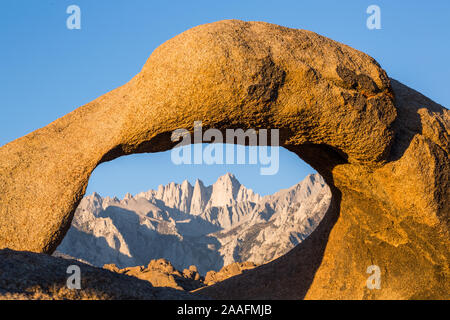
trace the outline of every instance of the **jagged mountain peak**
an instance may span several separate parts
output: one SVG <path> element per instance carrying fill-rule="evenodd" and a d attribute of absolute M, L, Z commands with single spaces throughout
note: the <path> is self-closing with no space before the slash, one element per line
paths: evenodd
<path fill-rule="evenodd" d="M 140 193 L 135 197 L 143 197 L 149 200 L 154 199 L 162 200 L 168 207 L 177 209 L 183 212 L 195 215 L 202 213 L 206 208 L 223 207 L 229 206 L 242 201 L 258 201 L 261 197 L 240 183 L 234 174 L 228 172 L 217 179 L 212 185 L 206 186 L 201 179 L 196 179 L 193 187 L 186 179 L 180 184 L 173 182 L 163 185 L 159 185 L 157 190 L 150 190 Z"/>
<path fill-rule="evenodd" d="M 214 207 L 219 207 L 232 205 L 236 202 L 238 193 L 241 186 L 240 182 L 235 178 L 235 176 L 230 173 L 226 173 L 226 174 L 218 178 L 216 182 L 212 186 L 212 191 L 209 206 Z"/>
<path fill-rule="evenodd" d="M 130 200 L 134 197 L 128 192 L 127 192 L 124 197 L 123 200 Z"/>
<path fill-rule="evenodd" d="M 238 184 L 239 182 L 233 173 L 228 172 L 224 174 L 217 179 L 217 181 L 224 181 L 226 180 L 234 182 L 235 180 Z"/>
<path fill-rule="evenodd" d="M 184 189 L 188 188 L 192 188 L 192 186 L 186 178 L 181 184 L 181 187 Z"/>
<path fill-rule="evenodd" d="M 192 186 L 184 180 L 181 184 L 170 183 L 155 190 L 140 193 L 133 197 L 128 193 L 122 200 L 106 197 L 102 199 L 97 193 L 84 197 L 77 209 L 70 230 L 58 249 L 59 251 L 84 260 L 97 266 L 109 263 L 114 263 L 122 267 L 141 265 L 152 259 L 163 257 L 169 260 L 178 268 L 185 268 L 192 264 L 197 265 L 201 273 L 211 270 L 218 270 L 224 265 L 239 261 L 252 261 L 259 264 L 267 262 L 290 250 L 293 246 L 302 241 L 316 226 L 327 209 L 331 196 L 328 188 L 317 174 L 308 176 L 301 182 L 290 188 L 278 192 L 270 196 L 262 197 L 240 184 L 233 174 L 222 175 L 213 185 L 206 186 L 199 180 Z M 219 206 L 212 206 L 213 202 Z"/>
<path fill-rule="evenodd" d="M 96 193 L 98 192 L 93 192 L 92 195 L 93 198 L 101 198 L 100 194 Z"/>

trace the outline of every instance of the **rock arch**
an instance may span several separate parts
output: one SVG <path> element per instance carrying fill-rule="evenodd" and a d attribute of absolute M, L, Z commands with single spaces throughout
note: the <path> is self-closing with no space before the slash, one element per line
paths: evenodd
<path fill-rule="evenodd" d="M 74 210 L 84 194 L 90 174 L 98 164 L 131 153 L 164 151 L 173 147 L 169 134 L 177 128 L 193 128 L 194 121 L 201 120 L 204 127 L 227 128 L 280 128 L 280 144 L 295 152 L 323 175 L 333 192 L 333 205 L 318 229 L 309 239 L 285 256 L 250 272 L 205 289 L 199 292 L 217 298 L 448 298 L 449 254 L 448 219 L 449 211 L 449 114 L 448 110 L 387 76 L 374 59 L 361 52 L 309 31 L 290 29 L 266 23 L 229 20 L 195 27 L 164 43 L 153 52 L 140 73 L 125 85 L 79 108 L 46 126 L 0 148 L 0 247 L 50 253 L 57 247 L 70 225 Z M 366 286 L 366 267 L 378 264 L 382 271 L 382 290 L 369 290 Z M 252 284 L 245 291 L 240 287 L 246 283 Z"/>

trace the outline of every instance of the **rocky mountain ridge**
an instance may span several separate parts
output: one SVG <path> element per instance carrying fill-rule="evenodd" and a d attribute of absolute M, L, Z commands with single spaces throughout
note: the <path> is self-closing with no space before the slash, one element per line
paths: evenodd
<path fill-rule="evenodd" d="M 196 264 L 200 273 L 204 275 L 210 270 L 217 271 L 226 265 L 236 262 L 252 261 L 258 264 L 263 264 L 285 253 L 303 240 L 315 227 L 328 207 L 331 192 L 318 174 L 309 175 L 303 181 L 292 187 L 269 196 L 262 197 L 239 183 L 235 176 L 229 173 L 222 176 L 211 186 L 206 186 L 198 179 L 193 187 L 187 180 L 180 184 L 172 183 L 133 196 L 129 193 L 122 199 L 107 197 L 103 198 L 97 193 L 84 197 L 75 213 L 72 225 L 57 251 L 82 260 L 96 266 L 101 266 L 112 263 L 121 268 L 143 265 L 151 259 L 165 258 L 180 270 Z"/>

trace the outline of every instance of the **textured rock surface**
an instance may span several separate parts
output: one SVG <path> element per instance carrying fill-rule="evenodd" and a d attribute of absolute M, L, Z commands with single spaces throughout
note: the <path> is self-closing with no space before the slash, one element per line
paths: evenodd
<path fill-rule="evenodd" d="M 139 279 L 148 281 L 155 287 L 170 287 L 178 290 L 193 291 L 205 286 L 214 284 L 252 269 L 257 266 L 255 263 L 247 261 L 243 262 L 236 262 L 223 267 L 218 271 L 209 270 L 204 278 L 199 274 L 196 266 L 192 265 L 180 272 L 167 259 L 156 259 L 149 262 L 148 266 L 137 266 L 120 269 L 114 264 L 107 264 L 103 266 L 104 269 L 121 274 L 125 274 Z M 203 297 L 198 295 L 195 297 Z"/>
<path fill-rule="evenodd" d="M 75 213 L 72 225 L 62 242 L 54 253 L 67 255 L 98 267 L 112 263 L 121 268 L 143 265 L 152 259 L 163 258 L 168 259 L 179 271 L 195 264 L 203 276 L 210 270 L 219 271 L 223 266 L 234 262 L 253 261 L 258 264 L 266 263 L 286 253 L 310 234 L 319 223 L 328 208 L 332 193 L 319 174 L 308 175 L 304 180 L 289 188 L 268 196 L 261 197 L 245 187 L 231 174 L 226 174 L 218 179 L 212 186 L 202 187 L 203 191 L 216 190 L 212 193 L 202 192 L 205 197 L 197 197 L 193 187 L 186 181 L 181 184 L 171 183 L 158 189 L 140 193 L 135 196 L 128 195 L 122 200 L 107 197 L 103 198 L 95 193 L 83 198 Z M 224 195 L 221 203 L 211 201 L 215 193 Z M 204 202 L 202 206 L 191 209 L 190 203 Z M 197 179 L 196 186 L 204 186 L 201 181 Z M 224 192 L 234 189 L 229 193 Z"/>
<path fill-rule="evenodd" d="M 213 286 L 200 289 L 205 295 L 216 298 L 272 298 L 295 299 L 299 298 L 314 299 L 449 299 L 450 286 L 449 275 L 449 180 L 449 140 L 448 136 L 450 116 L 449 111 L 420 94 L 392 79 L 398 117 L 392 128 L 395 138 L 389 156 L 378 167 L 359 163 L 337 163 L 331 168 L 333 197 L 331 207 L 318 227 L 308 238 L 287 254 L 268 264 L 259 267 L 253 271 L 224 281 Z M 366 286 L 367 279 L 370 275 L 365 272 L 370 265 L 378 265 L 381 270 L 381 289 L 369 290 Z M 303 157 L 313 164 L 321 158 Z M 319 153 L 317 157 L 331 158 L 330 154 L 324 155 Z M 242 293 L 241 286 L 245 286 L 250 289 Z"/>
<path fill-rule="evenodd" d="M 119 269 L 115 264 L 108 264 L 102 267 L 114 272 L 124 274 L 148 281 L 155 287 L 170 287 L 179 290 L 183 290 L 190 291 L 203 286 L 203 282 L 197 270 L 196 266 L 193 265 L 181 272 L 174 268 L 174 267 L 170 262 L 165 259 L 159 259 L 155 260 L 151 260 L 147 266 L 138 266 Z"/>
<path fill-rule="evenodd" d="M 332 193 L 319 174 L 308 175 L 302 182 L 287 189 L 283 189 L 272 195 L 263 197 L 255 206 L 249 217 L 237 226 L 229 230 L 220 231 L 213 234 L 221 244 L 219 251 L 223 257 L 225 266 L 236 262 L 251 261 L 259 265 L 266 263 L 286 253 L 307 238 L 319 224 L 330 204 Z"/>
<path fill-rule="evenodd" d="M 359 51 L 308 31 L 290 29 L 260 22 L 246 22 L 231 20 L 196 27 L 169 40 L 154 51 L 140 73 L 128 83 L 42 128 L 0 148 L 0 246 L 50 253 L 57 247 L 70 225 L 74 210 L 84 194 L 90 174 L 98 164 L 126 154 L 167 150 L 174 145 L 170 140 L 171 131 L 178 128 L 192 129 L 195 120 L 202 120 L 204 128 L 280 128 L 280 145 L 296 153 L 315 168 L 325 179 L 333 194 L 332 205 L 315 232 L 288 254 L 270 263 L 201 290 L 204 294 L 222 298 L 401 298 L 448 298 L 449 287 L 449 137 L 449 111 L 396 81 L 391 81 L 374 59 Z M 366 267 L 379 264 L 382 272 L 382 290 L 366 289 Z"/>
<path fill-rule="evenodd" d="M 248 261 L 244 262 L 236 262 L 225 266 L 217 272 L 215 271 L 209 271 L 206 275 L 204 281 L 205 285 L 211 285 L 229 278 L 240 274 L 246 271 L 246 270 L 250 270 L 256 267 L 255 263 Z"/>
<path fill-rule="evenodd" d="M 169 288 L 156 288 L 146 281 L 108 271 L 103 269 L 92 267 L 75 260 L 69 260 L 36 253 L 3 249 L 0 253 L 0 300 L 5 299 L 84 299 L 88 300 L 95 299 L 198 299 L 200 297 Z M 81 289 L 69 289 L 66 284 L 68 278 L 72 273 L 67 274 L 67 268 L 71 265 L 76 265 L 80 267 Z"/>

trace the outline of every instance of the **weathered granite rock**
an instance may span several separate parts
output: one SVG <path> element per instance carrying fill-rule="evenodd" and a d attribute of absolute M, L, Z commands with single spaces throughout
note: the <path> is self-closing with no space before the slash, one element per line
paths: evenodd
<path fill-rule="evenodd" d="M 199 288 L 203 286 L 203 282 L 195 267 L 191 265 L 189 269 L 185 269 L 182 273 L 173 266 L 170 262 L 165 259 L 157 259 L 150 261 L 147 267 L 143 266 L 128 267 L 126 268 L 120 269 L 114 264 L 108 264 L 103 266 L 103 268 L 114 272 L 128 275 L 139 279 L 148 281 L 155 287 L 168 287 L 180 290 L 190 291 Z"/>
<path fill-rule="evenodd" d="M 169 40 L 154 51 L 140 73 L 128 83 L 44 127 L 0 148 L 0 247 L 50 253 L 57 247 L 70 225 L 74 210 L 84 194 L 90 174 L 101 163 L 131 153 L 164 151 L 174 146 L 170 139 L 172 131 L 178 128 L 193 129 L 194 121 L 201 120 L 204 128 L 280 128 L 280 145 L 296 153 L 315 168 L 325 178 L 333 193 L 332 205 L 316 231 L 288 254 L 270 263 L 200 291 L 207 295 L 220 298 L 401 298 L 448 298 L 449 268 L 449 120 L 448 110 L 396 81 L 391 81 L 374 59 L 359 51 L 308 31 L 291 29 L 265 23 L 230 20 L 196 27 Z M 381 290 L 369 290 L 366 286 L 366 267 L 376 264 L 381 268 Z M 244 283 L 249 290 L 241 289 Z"/>
<path fill-rule="evenodd" d="M 125 275 L 118 274 L 107 270 L 90 266 L 75 260 L 52 257 L 44 254 L 22 251 L 15 251 L 3 248 L 0 252 L 0 300 L 7 299 L 81 299 L 85 300 L 112 299 L 198 299 L 202 297 L 170 288 L 155 288 L 149 282 Z M 67 280 L 73 273 L 73 269 L 67 274 L 68 266 L 77 265 L 80 269 L 81 289 L 70 289 L 67 285 Z"/>
<path fill-rule="evenodd" d="M 217 272 L 215 271 L 209 271 L 206 275 L 204 281 L 205 285 L 211 285 L 237 275 L 241 274 L 246 271 L 255 268 L 257 265 L 252 262 L 247 261 L 245 262 L 236 262 L 223 267 L 222 269 Z"/>
<path fill-rule="evenodd" d="M 188 269 L 184 269 L 183 272 L 183 277 L 196 281 L 200 281 L 201 280 L 201 276 L 198 272 L 198 270 L 196 266 L 195 265 L 191 265 Z"/>
<path fill-rule="evenodd" d="M 449 275 L 449 202 L 449 130 L 450 112 L 417 92 L 392 79 L 398 117 L 392 128 L 395 134 L 395 140 L 385 161 L 376 166 L 372 166 L 344 161 L 335 164 L 330 171 L 332 175 L 329 181 L 333 194 L 332 205 L 315 231 L 304 241 L 287 254 L 272 262 L 240 275 L 211 286 L 198 291 L 210 297 L 223 299 L 242 298 L 317 299 L 449 299 L 450 286 Z M 368 289 L 367 281 L 371 274 L 367 274 L 367 268 L 372 265 L 380 267 L 380 289 Z M 318 153 L 304 159 L 313 164 L 324 164 L 331 158 L 332 153 L 325 153 L 323 149 L 317 148 Z"/>

